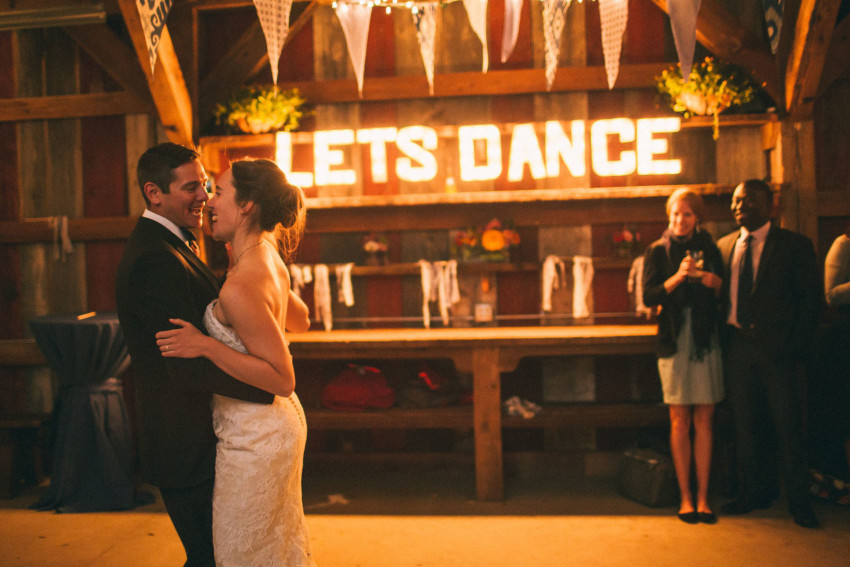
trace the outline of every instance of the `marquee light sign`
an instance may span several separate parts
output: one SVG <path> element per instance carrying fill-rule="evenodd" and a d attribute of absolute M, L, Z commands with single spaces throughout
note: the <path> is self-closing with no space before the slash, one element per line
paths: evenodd
<path fill-rule="evenodd" d="M 294 183 L 303 187 L 356 184 L 358 172 L 345 166 L 347 147 L 357 144 L 368 147 L 372 180 L 376 183 L 387 182 L 391 165 L 400 180 L 411 182 L 427 182 L 437 178 L 439 171 L 437 154 L 440 136 L 435 128 L 419 125 L 400 127 L 316 131 L 312 133 L 313 172 L 293 171 L 293 146 L 306 138 L 303 133 L 295 135 L 280 131 L 276 135 L 276 161 Z M 467 125 L 456 127 L 459 177 L 464 182 L 495 180 L 504 174 L 503 137 L 508 139 L 507 181 L 522 181 L 527 169 L 533 179 L 558 178 L 563 165 L 572 177 L 586 176 L 588 125 L 583 119 L 568 122 L 548 121 L 543 124 L 527 123 L 511 125 L 507 134 L 494 124 Z M 618 118 L 593 121 L 589 126 L 590 165 L 596 174 L 602 176 L 647 175 L 675 175 L 682 171 L 681 159 L 669 159 L 667 134 L 680 131 L 681 123 L 678 117 L 639 119 Z M 395 144 L 398 156 L 393 164 L 389 164 L 387 146 Z M 609 144 L 613 140 L 618 142 L 618 149 L 612 150 Z"/>

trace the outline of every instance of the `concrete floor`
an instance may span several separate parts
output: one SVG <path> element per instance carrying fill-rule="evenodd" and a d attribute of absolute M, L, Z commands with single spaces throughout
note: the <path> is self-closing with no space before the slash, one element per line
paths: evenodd
<path fill-rule="evenodd" d="M 716 526 L 689 526 L 676 519 L 674 508 L 650 509 L 618 496 L 611 477 L 508 477 L 505 502 L 483 503 L 474 501 L 474 477 L 470 470 L 441 469 L 407 470 L 315 474 L 304 479 L 305 506 L 316 562 L 322 567 L 493 567 L 526 565 L 639 566 L 738 566 L 850 566 L 850 509 L 824 502 L 814 503 L 824 527 L 808 531 L 793 524 L 783 503 L 743 517 L 722 517 Z M 27 510 L 45 489 L 34 486 L 14 499 L 0 501 L 0 566 L 98 566 L 115 567 L 180 566 L 184 560 L 182 549 L 160 501 L 128 511 L 91 514 L 60 514 Z"/>

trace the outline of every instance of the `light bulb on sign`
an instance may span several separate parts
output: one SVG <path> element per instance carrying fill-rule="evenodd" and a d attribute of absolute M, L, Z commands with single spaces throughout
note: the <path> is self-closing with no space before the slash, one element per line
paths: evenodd
<path fill-rule="evenodd" d="M 458 129 L 458 140 L 460 168 L 460 177 L 462 181 L 486 181 L 498 178 L 502 171 L 501 148 L 501 133 L 497 126 L 490 124 L 483 125 L 461 126 Z M 483 144 L 486 148 L 484 164 L 480 165 L 476 164 L 476 144 Z"/>
<path fill-rule="evenodd" d="M 386 128 L 375 128 L 358 130 L 356 134 L 357 144 L 370 144 L 370 154 L 371 162 L 372 180 L 377 183 L 384 183 L 388 181 L 387 158 L 386 144 L 396 141 L 397 129 L 393 127 Z"/>
<path fill-rule="evenodd" d="M 406 156 L 398 158 L 396 165 L 396 171 L 400 180 L 415 182 L 428 181 L 435 178 L 438 172 L 436 157 L 430 152 L 437 149 L 438 141 L 437 132 L 432 128 L 424 126 L 408 126 L 398 130 L 396 141 L 398 149 Z M 414 165 L 414 160 L 421 165 Z M 420 141 L 421 145 L 415 142 Z"/>
<path fill-rule="evenodd" d="M 313 143 L 315 182 L 316 186 L 333 185 L 354 185 L 357 180 L 355 169 L 343 169 L 333 170 L 332 166 L 344 164 L 344 152 L 339 149 L 331 149 L 335 145 L 352 145 L 355 141 L 355 132 L 351 129 L 343 129 L 339 130 L 318 131 L 314 133 Z"/>
<path fill-rule="evenodd" d="M 545 140 L 547 171 L 548 177 L 555 178 L 560 177 L 560 162 L 562 158 L 573 177 L 583 177 L 586 173 L 586 159 L 585 124 L 583 120 L 572 120 L 571 125 L 571 139 L 567 137 L 559 121 L 546 121 L 545 126 Z"/>
<path fill-rule="evenodd" d="M 621 152 L 619 160 L 611 160 L 608 151 L 608 135 L 615 135 L 619 137 L 620 142 L 634 142 L 636 137 L 634 124 L 630 119 L 622 118 L 595 121 L 591 127 L 591 154 L 593 170 L 600 176 L 623 176 L 635 173 L 637 161 L 635 151 L 630 150 Z"/>
<path fill-rule="evenodd" d="M 313 186 L 313 174 L 304 172 L 292 172 L 293 153 L 292 148 L 292 136 L 290 132 L 278 131 L 275 137 L 275 161 L 280 168 L 284 171 L 289 182 L 300 187 L 308 187 Z"/>
<path fill-rule="evenodd" d="M 508 181 L 522 181 L 525 165 L 528 164 L 533 179 L 541 179 L 546 177 L 546 170 L 534 123 L 517 124 L 513 129 L 509 154 Z"/>
<path fill-rule="evenodd" d="M 664 138 L 654 138 L 652 134 L 659 133 L 679 132 L 681 124 L 679 116 L 661 118 L 641 119 L 637 120 L 637 171 L 639 175 L 675 175 L 682 172 L 682 164 L 680 159 L 668 160 L 655 160 L 654 156 L 668 152 L 668 140 Z"/>

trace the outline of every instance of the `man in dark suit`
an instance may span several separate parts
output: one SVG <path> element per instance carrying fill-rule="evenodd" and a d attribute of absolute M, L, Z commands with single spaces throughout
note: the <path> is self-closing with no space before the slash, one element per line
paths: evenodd
<path fill-rule="evenodd" d="M 726 514 L 744 514 L 754 509 L 768 508 L 775 493 L 770 473 L 772 460 L 777 459 L 784 475 L 790 510 L 796 524 L 813 529 L 820 524 L 809 503 L 803 424 L 804 389 L 796 369 L 811 356 L 812 339 L 816 333 L 821 291 L 815 254 L 811 241 L 803 235 L 774 226 L 770 220 L 774 200 L 770 187 L 761 180 L 749 180 L 735 187 L 731 209 L 740 230 L 721 238 L 718 243 L 729 276 L 723 287 L 726 328 L 725 355 L 727 391 L 733 414 L 741 481 L 739 497 L 720 508 Z M 767 454 L 774 446 L 778 455 Z"/>
<path fill-rule="evenodd" d="M 271 403 L 274 396 L 229 377 L 206 359 L 164 358 L 155 341 L 155 332 L 173 328 L 168 318 L 183 318 L 202 330 L 205 307 L 218 295 L 219 282 L 196 254 L 197 245 L 190 230 L 202 227 L 203 209 L 209 197 L 206 191 L 207 176 L 196 151 L 171 143 L 164 143 L 150 148 L 139 158 L 137 177 L 147 208 L 130 235 L 119 266 L 116 283 L 117 311 L 133 364 L 142 480 L 159 487 L 166 508 L 186 551 L 188 566 L 213 566 L 212 525 L 212 496 L 216 443 L 212 421 L 211 398 L 213 392 L 248 401 Z"/>

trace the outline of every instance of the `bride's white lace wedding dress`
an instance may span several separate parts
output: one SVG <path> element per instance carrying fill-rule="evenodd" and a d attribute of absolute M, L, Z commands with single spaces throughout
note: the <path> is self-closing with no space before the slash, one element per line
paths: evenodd
<path fill-rule="evenodd" d="M 277 396 L 272 405 L 256 404 L 214 394 L 213 415 L 215 432 L 218 438 L 213 503 L 213 537 L 216 565 L 224 567 L 237 566 L 277 566 L 298 567 L 315 565 L 310 553 L 309 537 L 303 513 L 301 483 L 303 460 L 307 432 L 303 409 L 295 393 L 287 398 Z M 247 351 L 233 329 L 221 323 L 214 315 L 214 302 L 207 307 L 204 322 L 210 336 L 243 353 Z"/>

